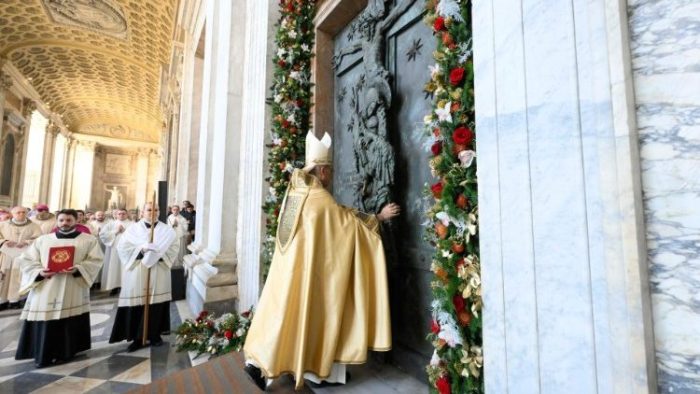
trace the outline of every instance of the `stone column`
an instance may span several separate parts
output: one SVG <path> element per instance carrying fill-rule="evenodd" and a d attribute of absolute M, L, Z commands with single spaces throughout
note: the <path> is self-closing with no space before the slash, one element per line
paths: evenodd
<path fill-rule="evenodd" d="M 248 20 L 257 22 L 249 24 L 246 30 L 245 42 L 246 50 L 244 76 L 242 121 L 240 151 L 240 178 L 238 190 L 238 228 L 243 229 L 238 234 L 238 254 L 239 260 L 238 269 L 240 306 L 244 309 L 257 304 L 260 290 L 260 255 L 262 236 L 264 230 L 262 209 L 264 180 L 263 167 L 265 151 L 264 147 L 266 130 L 266 109 L 265 98 L 268 91 L 267 78 L 263 78 L 262 70 L 267 70 L 269 53 L 261 48 L 268 48 L 268 24 L 272 17 L 269 13 L 269 2 L 265 1 L 247 2 Z M 276 6 L 273 6 L 274 19 L 277 19 Z"/>
<path fill-rule="evenodd" d="M 16 199 L 18 204 L 22 203 L 24 192 L 24 179 L 26 172 L 26 159 L 29 142 L 29 138 L 32 116 L 37 107 L 36 103 L 32 100 L 28 99 L 24 99 L 22 103 L 22 115 L 24 120 L 24 124 L 20 128 L 21 141 L 17 141 L 19 150 L 16 160 L 17 165 L 16 178 Z"/>
<path fill-rule="evenodd" d="M 639 159 L 629 51 L 626 0 L 539 2 L 497 0 L 493 2 L 474 2 L 473 15 L 477 146 L 479 171 L 480 237 L 484 305 L 483 319 L 486 392 L 566 392 L 644 393 L 657 391 L 646 259 Z"/>
<path fill-rule="evenodd" d="M 92 186 L 94 159 L 96 143 L 91 141 L 86 141 L 78 140 L 76 143 L 73 168 L 72 173 L 79 175 L 73 179 L 71 190 L 71 200 L 70 205 L 76 207 L 83 208 L 91 204 Z M 91 207 L 100 209 L 103 207 Z"/>
<path fill-rule="evenodd" d="M 49 122 L 45 130 L 45 139 L 42 162 L 41 180 L 39 196 L 39 202 L 48 204 L 50 189 L 51 177 L 53 170 L 55 145 L 56 143 L 56 138 L 59 132 L 59 128 L 51 122 Z"/>
<path fill-rule="evenodd" d="M 66 141 L 64 159 L 64 165 L 62 187 L 62 191 L 61 208 L 67 208 L 82 209 L 85 207 L 77 207 L 71 205 L 73 174 L 75 155 L 75 147 L 77 143 L 74 137 L 67 137 Z"/>
<path fill-rule="evenodd" d="M 237 228 L 235 222 L 237 215 L 236 204 L 239 168 L 240 132 L 242 102 L 241 98 L 243 67 L 245 24 L 245 13 L 234 11 L 231 2 L 210 2 L 207 6 L 207 23 L 202 112 L 199 165 L 197 223 L 195 244 L 189 248 L 194 252 L 185 260 L 185 267 L 193 272 L 188 279 L 187 298 L 192 310 L 197 311 L 203 308 L 219 312 L 232 311 L 236 308 L 235 301 L 237 297 L 237 278 L 235 273 Z"/>
<path fill-rule="evenodd" d="M 12 81 L 11 77 L 2 71 L 2 66 L 6 63 L 6 59 L 0 58 L 0 141 L 4 135 L 4 129 L 3 131 L 4 123 L 5 94 L 12 86 Z"/>
<path fill-rule="evenodd" d="M 149 158 L 151 150 L 147 148 L 137 148 L 136 180 L 135 201 L 137 207 L 141 209 L 143 205 L 148 199 L 148 185 L 149 163 Z"/>
<path fill-rule="evenodd" d="M 193 94 L 195 90 L 195 54 L 198 41 L 198 37 L 188 34 L 186 38 L 183 59 L 183 78 L 181 100 L 180 108 L 184 109 L 180 112 L 179 127 L 174 131 L 178 133 L 178 139 L 176 171 L 177 176 L 175 180 L 175 191 L 174 200 L 180 203 L 184 200 L 194 198 L 188 194 L 190 158 L 190 141 L 192 133 L 192 120 L 194 107 Z"/>

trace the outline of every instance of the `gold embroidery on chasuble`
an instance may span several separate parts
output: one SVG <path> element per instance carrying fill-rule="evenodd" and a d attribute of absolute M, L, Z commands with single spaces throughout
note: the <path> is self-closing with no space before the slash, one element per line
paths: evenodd
<path fill-rule="evenodd" d="M 308 174 L 306 174 L 301 171 L 295 171 L 290 182 L 290 186 L 287 192 L 279 217 L 279 222 L 277 236 L 278 246 L 282 252 L 286 249 L 294 235 L 297 227 L 301 209 L 309 193 L 309 186 L 313 181 Z"/>

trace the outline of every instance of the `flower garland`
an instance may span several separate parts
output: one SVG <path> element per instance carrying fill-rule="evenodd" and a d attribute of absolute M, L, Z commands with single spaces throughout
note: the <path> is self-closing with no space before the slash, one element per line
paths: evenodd
<path fill-rule="evenodd" d="M 196 351 L 196 357 L 206 353 L 216 356 L 233 351 L 239 351 L 243 348 L 252 317 L 252 309 L 239 315 L 227 313 L 218 318 L 206 311 L 202 311 L 194 321 L 188 319 L 177 328 L 176 337 L 177 351 Z"/>
<path fill-rule="evenodd" d="M 435 202 L 427 213 L 433 225 L 427 228 L 426 237 L 436 248 L 431 268 L 435 275 L 431 284 L 434 300 L 432 304 L 433 318 L 428 336 L 435 349 L 427 370 L 432 390 L 441 394 L 460 393 L 480 393 L 484 392 L 481 322 L 482 303 L 478 235 L 477 177 L 475 156 L 473 69 L 471 45 L 471 0 L 427 0 L 425 22 L 431 26 L 437 39 L 437 50 L 433 53 L 436 64 L 430 67 L 430 79 L 425 88 L 433 97 L 433 109 L 425 118 L 426 129 L 432 139 L 430 169 L 437 182 L 426 187 L 426 194 Z"/>
<path fill-rule="evenodd" d="M 272 120 L 271 143 L 267 145 L 269 149 L 268 158 L 269 175 L 266 179 L 269 185 L 269 192 L 263 207 L 266 217 L 266 235 L 263 245 L 263 279 L 267 274 L 274 250 L 279 211 L 291 174 L 295 168 L 303 168 L 306 135 L 310 127 L 310 109 L 312 104 L 311 61 L 313 56 L 315 0 L 280 0 L 279 6 L 281 14 L 275 39 L 277 51 L 274 57 L 274 78 L 272 88 L 272 97 L 269 101 L 272 108 Z"/>

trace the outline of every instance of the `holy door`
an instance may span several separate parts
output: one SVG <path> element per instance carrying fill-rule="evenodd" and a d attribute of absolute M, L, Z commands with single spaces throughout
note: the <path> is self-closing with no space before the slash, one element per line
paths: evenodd
<path fill-rule="evenodd" d="M 383 226 L 383 237 L 386 251 L 390 285 L 394 349 L 389 357 L 391 362 L 405 369 L 415 376 L 422 376 L 433 349 L 425 339 L 430 320 L 430 290 L 432 249 L 423 239 L 426 201 L 423 197 L 424 184 L 432 179 L 427 165 L 428 153 L 424 145 L 423 118 L 430 110 L 430 99 L 423 90 L 435 45 L 430 29 L 422 21 L 423 1 L 400 0 L 394 1 L 370 0 L 366 8 L 335 37 L 334 64 L 335 68 L 334 161 L 333 192 L 339 202 L 375 214 L 388 202 L 397 202 L 402 208 L 402 215 L 390 224 Z"/>

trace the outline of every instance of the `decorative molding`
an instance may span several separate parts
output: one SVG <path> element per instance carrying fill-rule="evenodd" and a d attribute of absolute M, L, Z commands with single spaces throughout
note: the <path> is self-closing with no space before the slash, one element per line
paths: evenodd
<path fill-rule="evenodd" d="M 115 138 L 149 142 L 157 142 L 152 138 L 151 134 L 144 131 L 121 125 L 100 124 L 96 124 L 80 128 L 79 132 L 81 133 L 106 136 Z"/>
<path fill-rule="evenodd" d="M 120 6 L 115 2 L 111 0 L 43 0 L 42 2 L 48 14 L 55 23 L 84 28 L 124 40 L 128 38 L 128 26 L 126 17 Z"/>
<path fill-rule="evenodd" d="M 12 87 L 13 83 L 12 79 L 9 75 L 5 73 L 0 70 L 0 92 L 5 92 L 3 91 L 8 90 Z"/>

